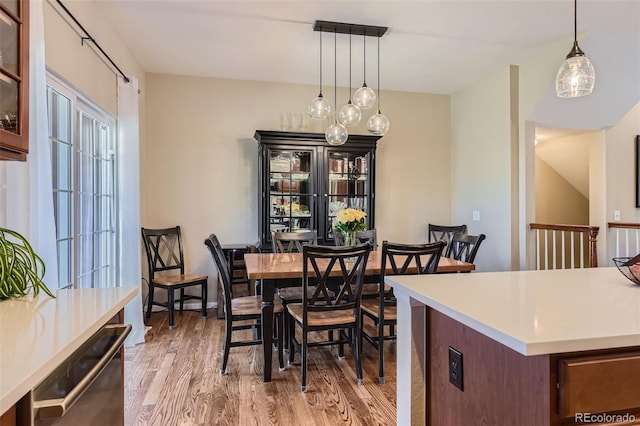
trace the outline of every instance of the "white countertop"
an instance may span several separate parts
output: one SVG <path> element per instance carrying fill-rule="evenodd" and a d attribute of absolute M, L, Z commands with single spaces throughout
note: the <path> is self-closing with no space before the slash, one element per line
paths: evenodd
<path fill-rule="evenodd" d="M 385 281 L 395 288 L 396 294 L 403 293 L 524 355 L 533 355 L 634 346 L 640 346 L 640 288 L 629 281 L 615 268 L 600 268 L 541 271 L 503 272 L 401 276 L 388 276 Z"/>
<path fill-rule="evenodd" d="M 119 287 L 121 288 L 58 290 L 54 299 L 42 293 L 35 298 L 31 295 L 16 299 L 0 301 L 0 414 L 7 410 L 41 381 L 85 341 L 127 304 L 137 293 L 138 287 Z"/>

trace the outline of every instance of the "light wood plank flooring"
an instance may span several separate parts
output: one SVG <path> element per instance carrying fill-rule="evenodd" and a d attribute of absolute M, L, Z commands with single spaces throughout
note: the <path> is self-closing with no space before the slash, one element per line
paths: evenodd
<path fill-rule="evenodd" d="M 176 314 L 176 328 L 168 330 L 166 312 L 153 313 L 149 325 L 153 327 L 147 334 L 147 343 L 125 350 L 125 425 L 331 425 L 396 425 L 396 368 L 394 343 L 385 343 L 386 384 L 378 384 L 377 352 L 365 341 L 363 366 L 365 386 L 357 386 L 353 358 L 349 348 L 345 348 L 345 360 L 337 360 L 337 346 L 331 352 L 328 347 L 311 348 L 309 353 L 307 393 L 300 392 L 301 369 L 297 355 L 296 363 L 282 372 L 278 371 L 277 354 L 274 350 L 272 382 L 264 383 L 262 379 L 262 347 L 258 346 L 232 348 L 229 359 L 228 374 L 224 376 L 219 375 L 224 328 L 224 321 L 216 319 L 216 311 L 210 310 L 208 320 L 203 320 L 199 312 L 191 311 Z"/>

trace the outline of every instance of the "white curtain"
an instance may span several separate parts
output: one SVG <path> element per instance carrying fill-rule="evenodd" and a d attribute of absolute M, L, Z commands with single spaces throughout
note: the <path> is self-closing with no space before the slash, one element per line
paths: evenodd
<path fill-rule="evenodd" d="M 43 1 L 30 1 L 30 35 L 29 140 L 29 152 L 26 162 L 3 162 L 0 171 L 3 190 L 0 194 L 0 204 L 3 208 L 4 217 L 0 216 L 2 226 L 13 229 L 27 237 L 36 252 L 43 260 L 46 266 L 44 282 L 52 290 L 58 289 L 58 279 L 55 223 L 53 203 L 51 154 L 48 133 L 43 8 Z"/>
<path fill-rule="evenodd" d="M 29 238 L 47 267 L 45 282 L 51 289 L 58 288 L 56 233 L 53 199 L 51 147 L 49 140 L 46 87 L 45 44 L 43 9 L 43 1 L 31 1 L 30 6 L 30 102 L 29 106 L 30 114 L 30 152 L 28 156 L 30 196 L 29 215 Z"/>
<path fill-rule="evenodd" d="M 138 105 L 138 80 L 130 75 L 130 81 L 126 84 L 123 79 L 118 78 L 118 149 L 119 153 L 118 174 L 118 183 L 119 203 L 118 222 L 121 264 L 119 280 L 120 286 L 138 286 L 138 294 L 130 303 L 125 306 L 125 322 L 132 324 L 132 332 L 126 341 L 124 345 L 133 345 L 144 342 L 145 328 L 142 315 L 141 279 L 140 214 L 140 179 Z"/>

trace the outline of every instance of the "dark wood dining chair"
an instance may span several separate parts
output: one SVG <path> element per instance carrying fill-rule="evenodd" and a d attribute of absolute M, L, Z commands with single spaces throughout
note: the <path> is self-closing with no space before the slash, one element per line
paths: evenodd
<path fill-rule="evenodd" d="M 301 361 L 302 367 L 301 390 L 306 393 L 307 385 L 307 355 L 309 347 L 332 345 L 338 344 L 340 358 L 344 357 L 344 343 L 348 344 L 354 354 L 357 384 L 362 386 L 363 382 L 361 355 L 361 317 L 360 313 L 361 293 L 365 269 L 371 247 L 369 243 L 347 247 L 315 246 L 303 246 L 303 295 L 301 303 L 291 303 L 287 305 L 290 321 L 289 363 L 293 363 L 296 344 L 301 348 Z M 322 341 L 310 341 L 308 334 L 320 331 L 329 331 L 329 339 Z M 328 285 L 330 279 L 340 281 L 337 291 L 332 292 Z M 297 342 L 295 337 L 296 325 L 301 329 L 301 342 Z M 337 331 L 337 339 L 333 338 L 333 331 Z"/>
<path fill-rule="evenodd" d="M 449 245 L 453 237 L 457 233 L 463 233 L 463 234 L 467 232 L 467 224 L 457 225 L 442 225 L 428 224 L 428 242 L 431 243 L 439 241 L 445 241 L 446 245 L 443 253 L 446 255 Z"/>
<path fill-rule="evenodd" d="M 169 315 L 169 329 L 174 329 L 174 314 L 175 302 L 179 302 L 179 309 L 182 313 L 184 301 L 192 299 L 201 300 L 202 304 L 202 317 L 207 318 L 207 287 L 208 275 L 185 274 L 185 267 L 180 225 L 172 228 L 156 229 L 141 228 L 142 238 L 144 243 L 148 264 L 149 284 L 148 302 L 146 320 L 150 319 L 152 306 L 157 305 L 167 308 Z M 167 291 L 167 302 L 159 302 L 154 299 L 156 287 Z M 185 294 L 185 287 L 201 286 L 201 296 Z M 180 298 L 176 301 L 174 291 L 180 289 Z"/>
<path fill-rule="evenodd" d="M 272 233 L 272 245 L 274 253 L 301 253 L 304 245 L 317 245 L 317 230 L 301 232 L 288 232 L 278 231 Z M 282 287 L 278 291 L 278 296 L 285 309 L 285 350 L 289 349 L 289 322 L 286 306 L 290 303 L 302 302 L 302 289 L 300 286 L 300 280 L 291 279 L 286 283 L 281 283 Z"/>
<path fill-rule="evenodd" d="M 457 260 L 469 263 L 474 263 L 478 250 L 481 244 L 486 238 L 485 234 L 473 235 L 459 233 L 455 233 L 447 249 L 446 256 Z"/>
<path fill-rule="evenodd" d="M 435 274 L 436 270 L 445 245 L 445 241 L 423 244 L 400 244 L 384 241 L 382 245 L 382 251 L 380 283 L 384 283 L 385 275 Z M 378 382 L 384 384 L 384 341 L 395 339 L 395 327 L 397 320 L 397 308 L 396 301 L 392 288 L 386 288 L 380 284 L 378 299 L 363 299 L 361 308 L 363 328 L 361 336 L 374 346 L 378 352 L 379 373 Z M 371 319 L 374 325 L 374 330 L 367 332 L 364 323 L 364 317 Z M 385 327 L 388 327 L 389 333 L 385 335 Z M 392 268 L 390 272 L 386 271 L 388 267 Z"/>
<path fill-rule="evenodd" d="M 255 331 L 254 335 L 261 336 L 258 332 L 262 313 L 261 308 L 261 296 L 254 295 L 239 297 L 233 297 L 232 280 L 227 260 L 216 234 L 211 234 L 204 242 L 210 251 L 221 278 L 222 286 L 223 300 L 217 303 L 224 303 L 225 323 L 225 338 L 223 348 L 223 358 L 220 373 L 226 374 L 228 360 L 230 348 L 236 347 L 262 344 L 262 338 L 256 338 L 249 340 L 238 340 L 232 341 L 232 335 L 234 331 L 251 329 Z M 278 301 L 274 301 L 274 318 L 276 322 L 277 342 L 280 369 L 284 370 L 283 341 L 283 306 Z M 249 320 L 253 323 L 234 325 L 235 323 Z"/>

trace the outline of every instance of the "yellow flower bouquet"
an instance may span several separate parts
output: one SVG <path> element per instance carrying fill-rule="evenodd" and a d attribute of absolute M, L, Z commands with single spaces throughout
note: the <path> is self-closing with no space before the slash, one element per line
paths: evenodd
<path fill-rule="evenodd" d="M 364 230 L 366 229 L 366 225 L 365 221 L 366 213 L 363 211 L 351 208 L 347 208 L 339 211 L 336 216 L 336 219 L 334 223 L 334 230 L 344 235 L 345 245 L 355 245 L 355 232 Z"/>

